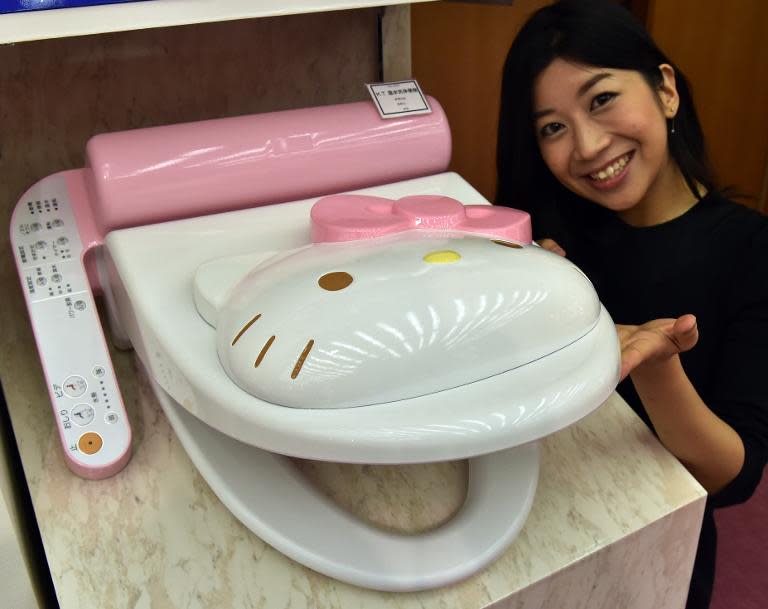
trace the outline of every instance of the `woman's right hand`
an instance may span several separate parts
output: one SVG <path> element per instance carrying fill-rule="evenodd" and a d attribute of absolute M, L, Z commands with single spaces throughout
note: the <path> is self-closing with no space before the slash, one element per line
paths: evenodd
<path fill-rule="evenodd" d="M 687 314 L 675 319 L 658 319 L 639 325 L 616 325 L 621 347 L 621 380 L 643 365 L 647 367 L 657 363 L 664 363 L 673 356 L 692 349 L 698 341 L 698 330 L 695 316 Z"/>
<path fill-rule="evenodd" d="M 549 238 L 544 238 L 537 241 L 536 242 L 538 245 L 547 250 L 555 253 L 561 256 L 565 257 L 566 253 L 564 249 L 555 241 Z"/>

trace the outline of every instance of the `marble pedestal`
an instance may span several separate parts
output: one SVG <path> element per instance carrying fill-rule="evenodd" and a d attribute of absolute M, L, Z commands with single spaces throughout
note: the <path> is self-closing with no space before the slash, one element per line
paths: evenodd
<path fill-rule="evenodd" d="M 385 593 L 357 588 L 320 575 L 286 558 L 256 537 L 227 511 L 193 467 L 176 438 L 131 353 L 115 353 L 115 361 L 135 435 L 134 456 L 126 469 L 111 479 L 92 483 L 75 477 L 65 468 L 52 424 L 43 411 L 49 408 L 41 380 L 31 374 L 22 393 L 15 386 L 9 397 L 9 408 L 60 609 L 165 608 L 437 608 L 594 609 L 600 607 L 628 609 L 683 608 L 705 501 L 705 491 L 659 443 L 617 394 L 589 417 L 543 441 L 540 481 L 532 511 L 519 537 L 500 558 L 482 572 L 450 587 L 416 593 Z M 358 466 L 298 461 L 295 466 L 347 509 L 384 527 L 407 531 L 424 530 L 446 520 L 462 503 L 466 486 L 465 462 L 407 466 Z"/>

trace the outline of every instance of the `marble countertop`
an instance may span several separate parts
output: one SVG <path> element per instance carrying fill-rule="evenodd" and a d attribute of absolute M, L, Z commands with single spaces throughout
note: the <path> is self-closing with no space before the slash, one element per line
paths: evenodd
<path fill-rule="evenodd" d="M 386 593 L 362 589 L 328 578 L 295 563 L 261 541 L 226 510 L 190 462 L 157 403 L 131 352 L 115 352 L 113 358 L 134 432 L 134 454 L 128 466 L 113 478 L 96 482 L 83 480 L 68 472 L 59 447 L 44 384 L 20 290 L 14 289 L 3 317 L 0 369 L 12 421 L 49 566 L 61 609 L 258 607 L 263 608 L 348 607 L 564 607 L 573 598 L 615 597 L 610 588 L 620 585 L 629 564 L 633 577 L 650 582 L 646 595 L 665 594 L 652 586 L 656 574 L 680 571 L 680 580 L 687 581 L 690 565 L 685 559 L 695 547 L 705 492 L 616 394 L 581 422 L 542 440 L 541 477 L 531 513 L 520 535 L 501 557 L 482 572 L 450 587 L 415 593 Z M 466 462 L 404 466 L 363 466 L 294 461 L 298 468 L 344 507 L 373 522 L 402 531 L 421 531 L 447 519 L 461 506 L 466 490 Z M 656 527 L 653 535 L 638 536 L 635 544 L 618 543 L 638 532 Z M 555 589 L 542 585 L 554 572 L 562 574 Z M 647 606 L 661 606 L 649 597 Z"/>

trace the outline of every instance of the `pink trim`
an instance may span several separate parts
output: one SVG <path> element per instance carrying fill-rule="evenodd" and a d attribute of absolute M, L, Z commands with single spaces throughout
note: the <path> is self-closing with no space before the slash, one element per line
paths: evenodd
<path fill-rule="evenodd" d="M 511 208 L 483 205 L 465 206 L 452 198 L 441 196 L 409 196 L 395 201 L 378 197 L 358 195 L 336 195 L 322 198 L 311 209 L 312 237 L 313 242 L 335 242 L 368 239 L 412 229 L 448 230 L 479 234 L 525 243 L 531 243 L 531 223 L 529 213 Z"/>
<path fill-rule="evenodd" d="M 65 179 L 73 210 L 77 220 L 77 227 L 85 253 L 97 246 L 103 245 L 105 234 L 100 233 L 96 226 L 91 209 L 91 196 L 88 190 L 87 182 L 89 171 L 85 169 L 79 169 L 61 172 Z"/>
<path fill-rule="evenodd" d="M 81 255 L 81 261 L 88 277 L 89 282 L 95 294 L 101 293 L 103 289 L 97 272 L 95 257 L 92 252 L 98 247 L 103 246 L 105 234 L 100 233 L 96 226 L 91 207 L 92 196 L 88 188 L 88 182 L 90 171 L 85 169 L 80 169 L 63 172 L 73 211 L 76 218 L 77 228 L 83 247 Z"/>

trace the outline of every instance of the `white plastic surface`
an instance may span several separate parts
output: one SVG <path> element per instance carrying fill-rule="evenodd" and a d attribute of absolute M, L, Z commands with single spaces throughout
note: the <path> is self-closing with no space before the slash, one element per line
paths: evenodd
<path fill-rule="evenodd" d="M 194 275 L 200 264 L 218 257 L 287 250 L 309 244 L 309 210 L 315 199 L 113 232 L 107 237 L 114 293 L 124 327 L 155 380 L 184 408 L 224 434 L 266 450 L 292 456 L 342 462 L 379 463 L 427 462 L 470 457 L 502 450 L 541 438 L 584 417 L 606 399 L 618 381 L 619 357 L 615 327 L 602 307 L 595 327 L 581 339 L 533 362 L 474 383 L 420 397 L 366 407 L 327 410 L 288 408 L 256 399 L 231 382 L 217 358 L 215 332 L 198 313 L 192 296 Z M 456 174 L 447 173 L 359 191 L 390 198 L 416 194 L 444 194 L 468 204 L 484 203 L 484 199 Z"/>
<path fill-rule="evenodd" d="M 158 385 L 153 383 L 154 390 L 165 413 L 191 459 L 216 494 L 233 514 L 263 540 L 289 557 L 321 573 L 355 585 L 386 591 L 415 591 L 451 584 L 473 574 L 494 560 L 515 538 L 525 522 L 531 507 L 537 484 L 539 468 L 539 448 L 534 443 L 470 460 L 467 498 L 459 513 L 443 526 L 423 534 L 407 535 L 384 531 L 349 514 L 312 486 L 286 458 L 237 442 L 205 425 L 176 404 Z"/>

